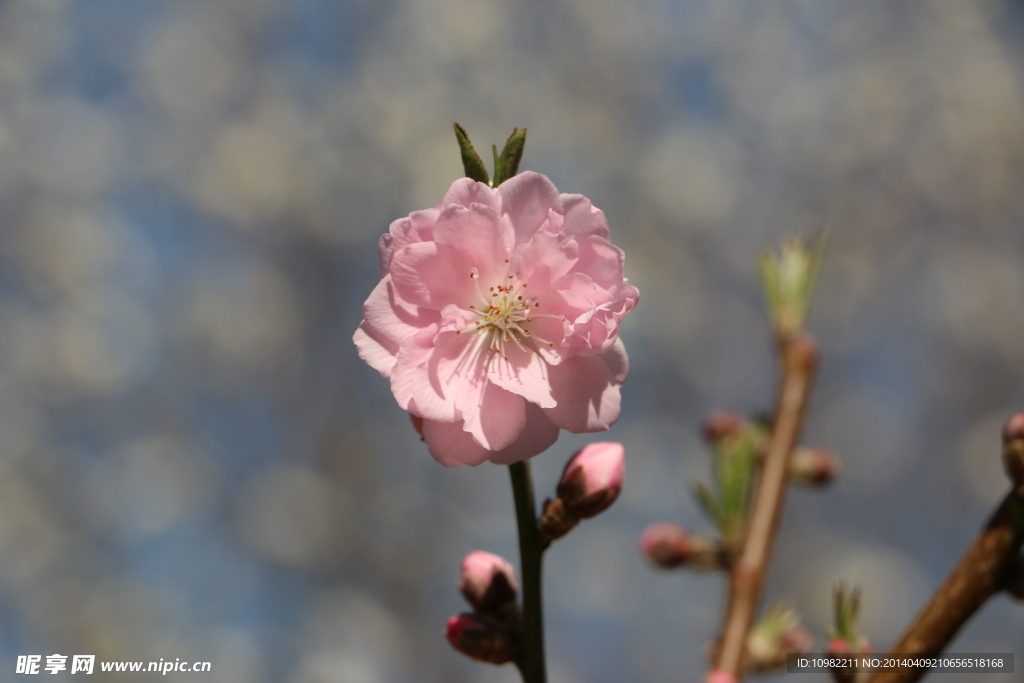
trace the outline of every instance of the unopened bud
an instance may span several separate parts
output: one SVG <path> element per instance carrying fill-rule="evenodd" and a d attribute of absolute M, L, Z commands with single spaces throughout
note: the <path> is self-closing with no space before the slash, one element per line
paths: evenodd
<path fill-rule="evenodd" d="M 705 677 L 703 683 L 737 683 L 736 677 L 729 673 L 723 670 L 715 670 L 708 673 Z"/>
<path fill-rule="evenodd" d="M 747 639 L 747 668 L 758 673 L 765 673 L 786 668 L 788 654 L 805 654 L 811 652 L 814 646 L 814 639 L 809 630 L 800 625 L 799 615 L 794 611 L 782 605 L 777 605 L 768 610 L 752 629 Z"/>
<path fill-rule="evenodd" d="M 702 435 L 708 444 L 713 445 L 726 438 L 740 435 L 747 425 L 747 421 L 739 414 L 727 411 L 715 411 L 706 417 L 702 423 L 701 428 Z"/>
<path fill-rule="evenodd" d="M 1024 487 L 1024 413 L 1018 413 L 1013 415 L 1008 419 L 1003 428 L 1003 458 L 1005 470 L 1016 487 Z"/>
<path fill-rule="evenodd" d="M 796 626 L 783 634 L 780 640 L 780 649 L 786 654 L 806 654 L 813 651 L 815 643 L 815 639 L 810 630 L 802 626 Z"/>
<path fill-rule="evenodd" d="M 449 618 L 446 628 L 446 637 L 456 650 L 473 659 L 480 661 L 498 665 L 509 662 L 515 657 L 516 648 L 508 634 L 492 626 L 477 615 L 465 613 Z"/>
<path fill-rule="evenodd" d="M 842 638 L 831 638 L 826 649 L 826 653 L 836 655 L 865 654 L 869 654 L 873 651 L 867 638 L 859 637 L 855 643 Z"/>
<path fill-rule="evenodd" d="M 515 603 L 518 586 L 516 577 L 512 566 L 500 556 L 484 551 L 473 551 L 465 556 L 461 565 L 462 575 L 458 587 L 469 604 L 480 614 L 497 614 L 509 603 Z"/>
<path fill-rule="evenodd" d="M 641 554 L 656 567 L 668 569 L 684 566 L 703 571 L 718 569 L 723 567 L 723 554 L 719 543 L 710 538 L 690 534 L 683 526 L 670 522 L 658 522 L 650 525 L 642 534 L 639 543 Z"/>
<path fill-rule="evenodd" d="M 601 442 L 588 445 L 575 454 L 567 463 L 557 489 L 557 495 L 563 502 L 566 509 L 580 519 L 590 518 L 600 513 L 612 504 L 621 492 L 624 474 L 624 450 L 622 444 L 611 442 Z"/>
<path fill-rule="evenodd" d="M 840 469 L 840 462 L 835 454 L 825 448 L 814 448 L 802 447 L 795 450 L 790 460 L 790 476 L 793 482 L 801 485 L 818 487 L 830 484 L 837 475 Z"/>
<path fill-rule="evenodd" d="M 579 518 L 567 510 L 561 498 L 557 498 L 553 500 L 549 499 L 544 501 L 542 512 L 538 521 L 538 525 L 544 548 L 554 540 L 561 538 L 579 523 Z"/>

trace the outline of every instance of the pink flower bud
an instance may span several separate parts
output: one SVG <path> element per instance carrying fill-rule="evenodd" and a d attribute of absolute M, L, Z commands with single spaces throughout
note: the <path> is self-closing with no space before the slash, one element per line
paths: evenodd
<path fill-rule="evenodd" d="M 713 445 L 726 438 L 739 435 L 747 425 L 746 420 L 739 414 L 727 411 L 715 411 L 706 417 L 701 424 L 701 433 L 708 444 Z"/>
<path fill-rule="evenodd" d="M 736 677 L 729 673 L 723 670 L 715 670 L 710 672 L 705 676 L 704 683 L 737 683 Z"/>
<path fill-rule="evenodd" d="M 446 628 L 446 637 L 456 650 L 473 659 L 497 665 L 507 663 L 513 659 L 516 651 L 513 643 L 506 633 L 492 626 L 477 615 L 465 613 L 449 618 Z"/>
<path fill-rule="evenodd" d="M 684 527 L 672 522 L 657 522 L 649 526 L 642 534 L 639 542 L 641 554 L 657 567 L 665 569 L 671 569 L 685 565 L 698 570 L 718 569 L 722 567 L 722 554 L 718 543 L 709 538 L 690 534 Z"/>
<path fill-rule="evenodd" d="M 612 504 L 621 492 L 624 474 L 624 449 L 621 444 L 612 442 L 601 442 L 588 445 L 575 454 L 567 463 L 557 489 L 557 495 L 563 502 L 567 510 L 580 519 L 590 518 L 600 513 Z"/>
<path fill-rule="evenodd" d="M 824 486 L 830 484 L 840 471 L 840 463 L 835 454 L 825 448 L 811 448 L 803 447 L 797 449 L 792 456 L 790 464 L 790 476 L 794 483 L 809 486 Z"/>
<path fill-rule="evenodd" d="M 515 602 L 518 585 L 513 568 L 508 562 L 499 556 L 485 551 L 473 551 L 464 557 L 461 567 L 462 576 L 459 585 L 460 590 L 470 605 L 480 614 L 493 614 L 498 612 L 509 603 Z"/>
<path fill-rule="evenodd" d="M 1010 417 L 1004 425 L 1003 434 L 1003 457 L 1004 467 L 1008 475 L 1015 486 L 1020 487 L 1024 486 L 1024 413 L 1017 413 Z"/>
<path fill-rule="evenodd" d="M 803 626 L 797 626 L 784 632 L 780 639 L 780 649 L 787 654 L 806 654 L 812 652 L 814 647 L 815 641 L 814 636 L 809 629 Z"/>
<path fill-rule="evenodd" d="M 1003 432 L 1003 441 L 1006 442 L 1020 439 L 1024 439 L 1024 413 L 1016 413 L 1009 418 L 1004 425 Z"/>
<path fill-rule="evenodd" d="M 871 646 L 868 640 L 864 637 L 860 637 L 855 645 L 842 638 L 834 638 L 830 640 L 826 649 L 827 654 L 841 655 L 858 654 L 868 654 L 872 652 Z"/>

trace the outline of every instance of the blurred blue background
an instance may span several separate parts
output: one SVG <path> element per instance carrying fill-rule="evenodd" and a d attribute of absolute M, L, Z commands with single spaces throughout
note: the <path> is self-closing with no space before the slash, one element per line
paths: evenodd
<path fill-rule="evenodd" d="M 776 375 L 756 275 L 757 252 L 790 232 L 831 224 L 831 244 L 810 322 L 825 353 L 806 438 L 839 451 L 846 469 L 831 491 L 791 494 L 768 596 L 789 601 L 818 633 L 829 626 L 830 586 L 840 578 L 864 586 L 864 631 L 882 649 L 897 635 L 956 559 L 1007 487 L 999 461 L 1000 422 L 1024 404 L 1024 60 L 1021 3 L 590 0 L 6 0 L 0 4 L 0 668 L 8 680 L 18 654 L 95 654 L 99 660 L 210 660 L 214 673 L 166 680 L 262 683 L 514 682 L 517 671 L 472 663 L 453 652 L 442 637 L 445 618 L 465 608 L 454 587 L 462 554 L 484 548 L 517 561 L 511 496 L 504 467 L 444 469 L 430 458 L 379 375 L 358 359 L 350 339 L 377 278 L 376 240 L 394 219 L 434 204 L 462 170 L 450 122 L 464 125 L 480 149 L 503 141 L 514 125 L 530 129 L 522 168 L 546 173 L 563 192 L 582 192 L 606 212 L 642 301 L 621 329 L 633 363 L 621 421 L 607 436 L 627 446 L 627 487 L 617 505 L 554 546 L 546 560 L 551 683 L 696 681 L 724 599 L 721 578 L 654 572 L 638 556 L 635 539 L 648 523 L 665 517 L 707 531 L 686 490 L 710 469 L 695 426 L 713 408 L 761 411 L 770 405 Z M 952 651 L 1024 653 L 1024 610 L 1000 596 L 969 624 Z M 539 498 L 551 493 L 565 459 L 589 439 L 565 435 L 533 464 Z"/>

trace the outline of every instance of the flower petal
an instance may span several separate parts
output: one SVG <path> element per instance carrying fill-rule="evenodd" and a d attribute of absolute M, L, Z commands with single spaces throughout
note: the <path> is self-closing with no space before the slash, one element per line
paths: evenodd
<path fill-rule="evenodd" d="M 353 336 L 353 340 L 356 346 L 359 357 L 386 378 L 390 378 L 392 369 L 395 363 L 395 355 L 389 348 L 370 335 L 365 329 L 365 320 L 357 329 Z"/>
<path fill-rule="evenodd" d="M 620 412 L 620 387 L 628 372 L 628 360 L 621 342 L 616 342 L 610 351 L 599 356 L 574 356 L 565 360 L 560 364 L 549 368 L 553 394 L 558 403 L 557 407 L 544 410 L 554 424 L 573 433 L 594 432 L 607 430 L 618 419 Z"/>
<path fill-rule="evenodd" d="M 476 466 L 487 460 L 500 465 L 507 465 L 530 458 L 548 449 L 558 439 L 559 431 L 539 407 L 527 404 L 526 409 L 526 424 L 519 436 L 510 446 L 498 451 L 491 451 L 480 446 L 464 428 L 464 422 L 438 422 L 423 420 L 423 437 L 432 456 L 439 462 L 447 466 L 465 465 Z"/>
<path fill-rule="evenodd" d="M 495 358 L 491 363 L 488 375 L 490 381 L 508 391 L 521 396 L 530 402 L 545 408 L 555 407 L 556 403 L 552 395 L 547 372 L 547 364 L 537 352 L 526 353 L 521 349 L 513 347 L 507 351 L 507 360 Z"/>
<path fill-rule="evenodd" d="M 427 242 L 409 245 L 397 251 L 392 259 L 391 272 L 396 291 L 401 298 L 410 303 L 438 311 L 451 303 L 465 309 L 476 300 L 474 281 L 470 276 L 470 266 L 460 252 L 451 246 L 434 242 Z"/>
<path fill-rule="evenodd" d="M 529 285 L 529 292 L 532 297 L 539 297 L 548 290 L 552 283 L 560 279 L 577 265 L 580 251 L 576 241 L 567 236 L 539 230 L 527 242 L 516 247 L 511 257 L 512 267 L 519 280 Z"/>
<path fill-rule="evenodd" d="M 424 367 L 432 352 L 433 340 L 437 330 L 437 324 L 425 328 L 403 342 L 400 347 L 390 376 L 392 389 L 397 401 L 402 408 L 420 417 L 429 417 L 433 419 L 454 419 L 455 415 L 453 406 L 446 411 L 441 408 L 434 408 L 434 402 L 427 400 L 423 401 L 427 410 L 426 414 L 414 406 L 413 400 L 416 395 L 425 385 L 429 386 L 429 378 Z"/>
<path fill-rule="evenodd" d="M 477 443 L 469 433 L 464 430 L 463 421 L 451 422 L 440 422 L 429 420 L 423 420 L 423 436 L 432 457 L 445 466 L 469 465 L 476 466 L 487 460 L 492 453 Z"/>
<path fill-rule="evenodd" d="M 416 334 L 422 328 L 437 321 L 438 315 L 432 311 L 411 305 L 397 298 L 390 276 L 386 276 L 374 289 L 363 306 L 363 320 L 354 338 L 360 357 L 386 377 L 389 377 L 401 342 Z"/>
<path fill-rule="evenodd" d="M 579 245 L 579 258 L 573 271 L 584 273 L 595 283 L 604 289 L 612 293 L 616 293 L 623 283 L 624 259 L 623 251 L 606 240 L 600 237 L 593 235 L 589 236 L 579 236 L 576 240 Z"/>
<path fill-rule="evenodd" d="M 461 395 L 468 392 L 478 400 L 486 379 L 486 373 L 482 366 L 482 359 L 478 353 L 478 344 L 471 335 L 458 335 L 451 331 L 442 331 L 433 338 L 433 348 L 420 369 L 420 373 L 411 384 L 412 396 L 418 414 L 427 419 L 442 421 L 454 421 L 463 417 L 458 407 Z M 394 393 L 399 396 L 397 388 Z"/>
<path fill-rule="evenodd" d="M 490 382 L 486 382 L 480 391 L 474 391 L 472 387 L 464 387 L 464 391 L 457 397 L 456 402 L 465 422 L 464 429 L 471 434 L 476 441 L 489 450 L 499 450 L 512 444 L 522 431 L 525 424 L 525 400 L 520 396 L 505 390 Z"/>
<path fill-rule="evenodd" d="M 413 212 L 409 216 L 392 222 L 389 232 L 384 234 L 379 241 L 379 253 L 382 275 L 388 272 L 394 252 L 403 247 L 415 243 L 432 241 L 434 225 L 438 218 L 439 213 L 435 208 Z"/>
<path fill-rule="evenodd" d="M 526 404 L 526 424 L 519 437 L 513 444 L 502 450 L 491 454 L 488 459 L 494 464 L 507 465 L 528 459 L 548 449 L 558 439 L 559 429 L 538 406 L 531 404 Z"/>
<path fill-rule="evenodd" d="M 599 209 L 595 208 L 585 196 L 577 194 L 562 194 L 561 199 L 565 214 L 564 230 L 566 234 L 583 236 L 588 235 L 596 235 L 610 242 L 610 232 L 605 214 Z"/>
<path fill-rule="evenodd" d="M 549 209 L 561 209 L 559 195 L 556 187 L 546 176 L 530 171 L 525 171 L 503 182 L 497 189 L 502 196 L 502 212 L 510 217 L 516 236 L 516 244 L 523 244 L 536 232 L 547 218 Z"/>
<path fill-rule="evenodd" d="M 507 270 L 506 260 L 510 259 L 511 248 L 514 241 L 514 235 L 510 227 L 492 207 L 476 204 L 468 208 L 454 205 L 443 210 L 435 228 L 435 240 L 440 244 L 449 245 L 457 250 L 471 267 L 477 268 L 482 283 L 502 283 Z M 450 277 L 458 277 L 458 273 L 451 273 Z"/>
<path fill-rule="evenodd" d="M 488 206 L 496 211 L 500 212 L 502 201 L 500 193 L 495 189 L 490 188 L 487 184 L 475 181 L 467 177 L 456 180 L 435 208 L 441 210 L 451 206 L 469 207 L 474 203 Z"/>

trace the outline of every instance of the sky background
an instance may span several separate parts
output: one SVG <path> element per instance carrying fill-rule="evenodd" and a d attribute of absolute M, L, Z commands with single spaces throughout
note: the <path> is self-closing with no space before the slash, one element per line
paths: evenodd
<path fill-rule="evenodd" d="M 840 453 L 845 471 L 830 491 L 791 493 L 768 587 L 768 600 L 786 599 L 818 635 L 828 627 L 831 586 L 840 579 L 863 585 L 863 631 L 879 649 L 892 642 L 955 561 L 1007 487 L 998 455 L 1001 422 L 1024 407 L 1024 9 L 1020 2 L 575 0 L 6 0 L 0 2 L 0 670 L 13 673 L 18 654 L 95 654 L 99 660 L 209 660 L 214 673 L 166 679 L 226 683 L 514 683 L 517 671 L 469 662 L 441 637 L 446 617 L 466 609 L 455 588 L 461 556 L 480 548 L 518 561 L 512 502 L 505 467 L 444 468 L 431 459 L 381 377 L 358 359 L 351 341 L 363 302 L 379 278 L 376 241 L 393 220 L 435 204 L 462 169 L 450 123 L 462 123 L 480 150 L 504 141 L 514 125 L 530 130 L 521 167 L 547 174 L 562 192 L 585 193 L 606 215 L 642 301 L 620 328 L 633 365 L 619 422 L 608 435 L 563 437 L 533 463 L 538 498 L 551 494 L 566 458 L 590 440 L 621 440 L 627 451 L 626 488 L 617 504 L 555 545 L 545 560 L 550 683 L 697 681 L 723 605 L 722 578 L 653 571 L 638 557 L 637 536 L 652 521 L 668 519 L 708 531 L 687 490 L 710 469 L 696 426 L 711 409 L 763 412 L 771 403 L 777 373 L 757 279 L 757 254 L 786 235 L 829 224 L 832 238 L 809 323 L 824 352 L 805 439 Z M 1024 667 L 1024 609 L 998 596 L 950 647 L 953 652 L 1015 652 Z"/>

